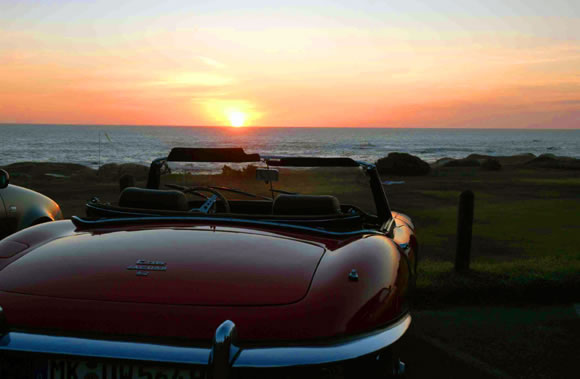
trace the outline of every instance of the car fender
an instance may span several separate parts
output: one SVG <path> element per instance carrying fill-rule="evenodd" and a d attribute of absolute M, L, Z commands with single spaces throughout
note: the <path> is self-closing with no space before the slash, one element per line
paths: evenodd
<path fill-rule="evenodd" d="M 8 187 L 2 190 L 2 197 L 5 205 L 7 218 L 15 221 L 11 223 L 15 228 L 12 232 L 20 230 L 43 221 L 52 221 L 62 219 L 62 213 L 58 204 L 51 199 L 37 192 L 21 187 L 13 185 L 9 185 Z"/>
<path fill-rule="evenodd" d="M 47 209 L 47 207 L 34 206 L 29 208 L 20 218 L 18 225 L 19 230 L 32 226 L 47 222 L 54 221 L 58 218 L 58 212 L 55 218 L 54 211 L 51 209 Z"/>
<path fill-rule="evenodd" d="M 417 274 L 418 254 L 418 243 L 413 229 L 407 223 L 396 220 L 396 225 L 393 231 L 393 240 L 400 249 L 404 256 L 409 262 L 409 266 L 411 269 L 411 273 L 414 278 Z"/>
<path fill-rule="evenodd" d="M 11 226 L 7 217 L 6 210 L 4 203 L 4 201 L 2 195 L 3 189 L 0 189 L 0 240 L 7 235 L 9 235 L 13 228 Z"/>
<path fill-rule="evenodd" d="M 393 322 L 407 311 L 407 294 L 410 274 L 408 260 L 403 258 L 400 248 L 387 236 L 373 235 L 358 239 L 338 249 L 326 252 L 317 269 L 308 297 L 309 302 L 319 303 L 316 308 L 328 314 L 328 321 L 335 324 L 333 329 L 345 334 L 353 334 L 375 329 Z"/>

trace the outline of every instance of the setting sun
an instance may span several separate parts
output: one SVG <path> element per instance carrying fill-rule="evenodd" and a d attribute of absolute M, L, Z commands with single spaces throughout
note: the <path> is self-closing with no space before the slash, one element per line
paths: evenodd
<path fill-rule="evenodd" d="M 246 117 L 245 113 L 238 111 L 232 111 L 228 113 L 228 118 L 232 127 L 240 127 L 244 126 L 245 121 Z"/>

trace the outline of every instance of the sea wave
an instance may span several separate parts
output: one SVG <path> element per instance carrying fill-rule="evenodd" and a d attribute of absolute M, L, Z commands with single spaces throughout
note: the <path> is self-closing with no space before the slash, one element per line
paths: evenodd
<path fill-rule="evenodd" d="M 475 152 L 475 150 L 471 148 L 464 148 L 444 147 L 440 147 L 436 148 L 431 148 L 423 149 L 418 153 L 423 154 L 430 154 L 437 153 L 442 154 L 448 152 L 457 152 L 468 153 Z"/>

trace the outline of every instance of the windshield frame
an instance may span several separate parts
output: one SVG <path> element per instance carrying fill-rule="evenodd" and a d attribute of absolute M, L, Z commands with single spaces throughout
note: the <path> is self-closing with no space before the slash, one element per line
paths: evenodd
<path fill-rule="evenodd" d="M 187 148 L 177 147 L 172 149 L 168 156 L 153 160 L 150 166 L 147 183 L 147 189 L 160 189 L 161 177 L 164 170 L 170 170 L 167 163 L 172 162 L 192 163 L 199 162 L 230 163 L 263 163 L 272 167 L 361 167 L 369 180 L 369 184 L 376 209 L 376 213 L 379 223 L 384 225 L 392 219 L 391 210 L 375 164 L 355 160 L 345 157 L 307 157 L 277 156 L 253 154 L 246 154 L 242 148 Z"/>

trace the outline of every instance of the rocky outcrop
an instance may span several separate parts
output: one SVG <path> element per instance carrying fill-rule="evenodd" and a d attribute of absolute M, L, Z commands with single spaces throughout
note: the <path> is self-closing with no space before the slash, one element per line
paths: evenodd
<path fill-rule="evenodd" d="M 492 158 L 489 158 L 484 160 L 481 164 L 481 168 L 484 170 L 489 171 L 497 171 L 501 170 L 502 166 L 500 162 L 496 159 Z"/>
<path fill-rule="evenodd" d="M 448 162 L 455 160 L 455 159 L 447 157 L 445 157 L 439 159 L 430 165 L 434 168 L 444 167 Z"/>
<path fill-rule="evenodd" d="M 416 176 L 427 175 L 430 171 L 431 168 L 428 163 L 415 156 L 405 153 L 398 153 L 394 152 L 385 157 L 380 159 L 375 163 L 380 174 L 386 175 L 409 176 Z"/>
<path fill-rule="evenodd" d="M 120 164 L 110 163 L 104 165 L 99 168 L 97 172 L 97 176 L 102 180 L 117 180 L 121 177 L 127 175 L 133 176 L 136 180 L 143 180 L 147 178 L 149 168 L 143 165 L 131 163 Z"/>
<path fill-rule="evenodd" d="M 65 163 L 41 162 L 20 162 L 8 165 L 3 168 L 10 173 L 11 177 L 37 178 L 42 177 L 48 180 L 56 178 L 57 179 L 71 177 L 95 177 L 95 171 L 88 167 L 79 164 Z"/>
<path fill-rule="evenodd" d="M 536 158 L 535 154 L 528 153 L 521 154 L 510 156 L 493 156 L 478 154 L 471 154 L 464 159 L 471 160 L 477 160 L 481 163 L 488 159 L 495 159 L 503 166 L 519 165 L 524 164 Z"/>
<path fill-rule="evenodd" d="M 446 167 L 478 167 L 482 166 L 480 161 L 476 159 L 465 158 L 463 159 L 458 159 L 449 161 L 442 166 Z"/>
<path fill-rule="evenodd" d="M 484 170 L 495 171 L 499 170 L 504 166 L 516 166 L 524 164 L 531 161 L 537 157 L 534 154 L 528 153 L 526 154 L 522 154 L 511 156 L 493 156 L 477 154 L 473 154 L 461 159 L 452 159 L 444 158 L 445 160 L 440 160 L 435 163 L 438 167 L 480 167 Z"/>
<path fill-rule="evenodd" d="M 559 157 L 552 154 L 544 154 L 526 163 L 526 166 L 532 167 L 543 168 L 563 169 L 570 170 L 580 170 L 580 159 L 565 157 Z"/>

